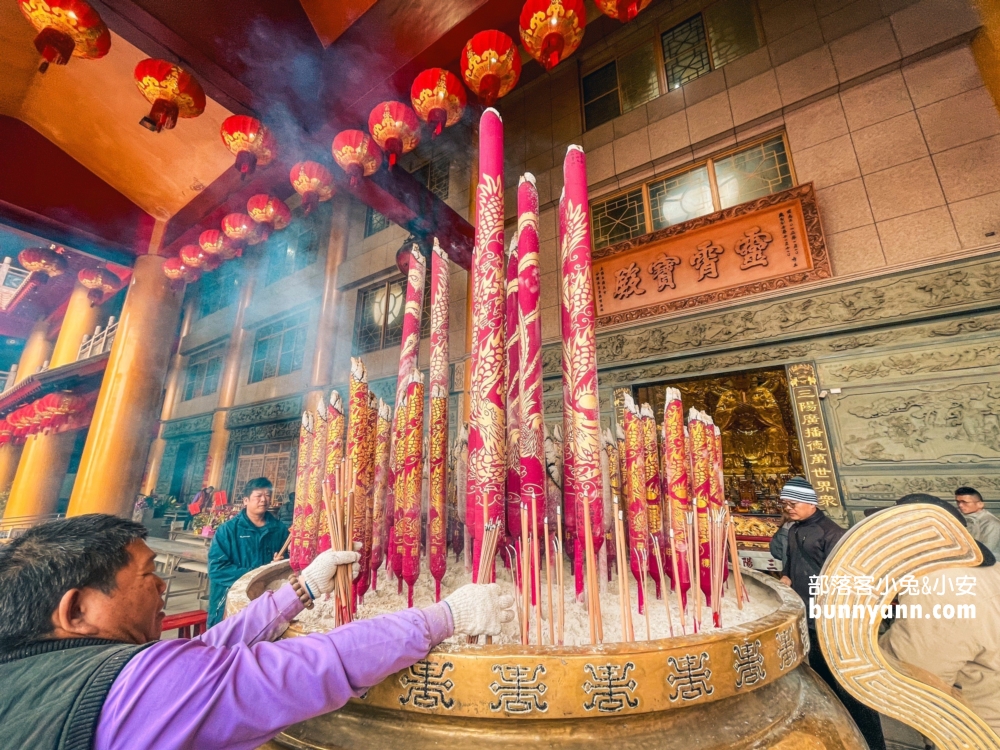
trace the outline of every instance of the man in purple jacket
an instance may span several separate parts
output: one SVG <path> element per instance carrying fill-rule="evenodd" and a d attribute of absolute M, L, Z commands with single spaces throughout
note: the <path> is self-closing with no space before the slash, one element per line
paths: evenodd
<path fill-rule="evenodd" d="M 146 531 L 141 525 L 108 515 L 86 515 L 47 523 L 32 529 L 0 549 L 0 733 L 5 747 L 39 750 L 257 748 L 287 726 L 336 709 L 395 672 L 425 657 L 432 648 L 455 633 L 496 635 L 513 616 L 511 596 L 501 596 L 496 585 L 466 585 L 440 603 L 422 610 L 409 609 L 340 627 L 328 633 L 275 641 L 309 600 L 332 590 L 336 566 L 357 562 L 355 552 L 323 552 L 292 582 L 253 601 L 244 611 L 190 640 L 159 641 L 165 584 L 154 572 L 154 554 L 145 543 Z"/>

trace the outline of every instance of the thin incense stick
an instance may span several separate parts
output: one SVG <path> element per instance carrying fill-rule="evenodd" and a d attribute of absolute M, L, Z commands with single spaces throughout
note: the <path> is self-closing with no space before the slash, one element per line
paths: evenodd
<path fill-rule="evenodd" d="M 561 506 L 556 505 L 557 521 L 557 532 L 558 552 L 557 569 L 558 591 L 557 607 L 558 617 L 558 637 L 557 641 L 558 645 L 564 645 L 564 564 L 563 560 L 564 548 L 563 542 L 562 511 Z"/>
<path fill-rule="evenodd" d="M 549 631 L 549 641 L 550 645 L 555 645 L 555 625 L 553 615 L 553 602 L 552 571 L 550 553 L 550 539 L 547 515 L 543 520 L 545 540 L 545 553 L 547 600 Z"/>
<path fill-rule="evenodd" d="M 646 641 L 651 640 L 650 609 L 647 596 L 647 587 L 648 553 L 644 550 L 640 550 L 640 558 L 642 565 L 642 574 L 640 580 L 642 589 L 643 601 L 647 603 L 644 609 L 644 615 L 646 627 Z"/>
<path fill-rule="evenodd" d="M 619 504 L 618 495 L 613 496 L 613 523 L 615 535 L 615 541 L 616 563 L 618 582 L 619 606 L 619 610 L 621 626 L 621 641 L 627 641 L 627 628 L 625 610 L 625 598 L 621 549 L 618 539 L 618 527 L 620 520 L 621 512 L 619 508 Z"/>
<path fill-rule="evenodd" d="M 679 575 L 679 567 L 677 557 L 677 550 L 675 540 L 675 535 L 673 515 L 673 503 L 668 503 L 669 525 L 669 545 L 673 577 L 672 581 L 678 600 L 678 606 L 682 635 L 686 635 L 686 627 L 685 620 L 687 607 Z"/>
<path fill-rule="evenodd" d="M 616 546 L 619 582 L 619 594 L 621 601 L 621 606 L 624 612 L 624 620 L 622 637 L 625 641 L 630 642 L 634 641 L 634 634 L 631 616 L 631 599 L 628 578 L 628 572 L 627 557 L 624 528 L 624 512 L 620 507 L 620 503 L 616 514 L 615 521 Z"/>
<path fill-rule="evenodd" d="M 662 561 L 660 546 L 657 539 L 653 538 L 654 553 L 656 556 L 657 566 L 663 588 L 663 598 L 669 629 L 670 637 L 674 637 L 674 631 L 669 600 L 670 588 L 666 583 L 666 579 L 664 576 L 664 567 Z"/>
<path fill-rule="evenodd" d="M 540 560 L 536 504 L 533 499 L 530 504 L 531 514 L 532 536 L 531 542 L 533 585 L 535 592 L 535 612 L 537 636 L 538 645 L 543 645 L 543 639 L 541 610 L 541 591 Z"/>
<path fill-rule="evenodd" d="M 528 645 L 530 636 L 530 579 L 531 573 L 528 519 L 527 503 L 521 503 L 520 508 L 521 538 L 521 556 L 520 569 L 522 592 L 522 645 Z"/>
<path fill-rule="evenodd" d="M 584 530 L 584 566 L 588 619 L 590 639 L 590 643 L 597 643 L 597 632 L 595 599 L 593 590 L 594 574 L 592 569 L 593 555 L 593 544 L 589 510 L 590 498 L 585 496 L 582 503 Z"/>

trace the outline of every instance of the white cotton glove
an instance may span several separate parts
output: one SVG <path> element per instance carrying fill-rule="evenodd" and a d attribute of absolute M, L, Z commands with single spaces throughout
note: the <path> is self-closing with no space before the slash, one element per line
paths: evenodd
<path fill-rule="evenodd" d="M 334 576 L 339 565 L 352 565 L 352 578 L 357 576 L 360 568 L 359 564 L 360 556 L 359 552 L 326 550 L 318 555 L 302 572 L 300 577 L 305 582 L 314 598 L 321 593 L 325 594 L 334 591 Z"/>
<path fill-rule="evenodd" d="M 467 584 L 444 599 L 451 610 L 455 633 L 474 636 L 483 635 L 500 635 L 501 625 L 514 619 L 513 605 L 514 601 L 512 595 L 501 595 L 498 585 L 494 584 Z"/>

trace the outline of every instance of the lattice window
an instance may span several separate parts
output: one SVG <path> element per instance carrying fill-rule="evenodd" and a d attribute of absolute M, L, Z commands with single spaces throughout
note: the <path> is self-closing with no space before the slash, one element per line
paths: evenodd
<path fill-rule="evenodd" d="M 707 167 L 703 166 L 689 171 L 680 173 L 648 185 L 650 211 L 653 232 L 657 230 L 710 213 L 714 210 L 709 176 Z"/>
<path fill-rule="evenodd" d="M 240 494 L 248 481 L 260 477 L 265 477 L 271 481 L 274 488 L 272 502 L 279 503 L 284 501 L 290 488 L 288 483 L 292 445 L 289 441 L 242 445 L 238 454 L 234 485 L 234 495 Z"/>
<path fill-rule="evenodd" d="M 433 158 L 428 162 L 412 172 L 417 181 L 426 187 L 435 195 L 442 200 L 448 200 L 450 189 L 450 158 L 446 155 L 440 155 Z"/>
<path fill-rule="evenodd" d="M 403 316 L 405 303 L 405 278 L 400 277 L 359 290 L 358 297 L 354 338 L 354 354 L 357 355 L 401 344 Z"/>
<path fill-rule="evenodd" d="M 388 219 L 382 214 L 370 207 L 367 207 L 364 235 L 366 238 L 388 228 L 390 223 Z"/>
<path fill-rule="evenodd" d="M 582 82 L 586 128 L 590 129 L 618 117 L 621 113 L 620 103 L 618 93 L 617 63 L 614 61 L 583 77 Z"/>
<path fill-rule="evenodd" d="M 594 247 L 598 248 L 640 236 L 646 232 L 645 217 L 644 190 L 639 188 L 605 201 L 592 204 L 591 209 Z"/>
<path fill-rule="evenodd" d="M 286 375 L 299 370 L 303 367 L 306 336 L 307 332 L 307 318 L 303 316 L 294 316 L 259 328 L 256 333 L 249 382 L 254 383 L 273 377 Z"/>
<path fill-rule="evenodd" d="M 618 72 L 621 108 L 623 114 L 658 96 L 660 92 L 655 49 L 652 40 L 621 56 L 618 60 Z"/>
<path fill-rule="evenodd" d="M 718 68 L 743 56 L 759 48 L 762 43 L 752 5 L 748 0 L 721 0 L 703 11 L 711 51 L 713 68 Z"/>
<path fill-rule="evenodd" d="M 329 209 L 321 205 L 308 216 L 304 216 L 297 210 L 290 225 L 283 230 L 272 234 L 265 244 L 265 256 L 267 260 L 265 279 L 265 286 L 272 284 L 289 275 L 313 264 L 318 260 L 320 243 L 326 232 Z"/>
<path fill-rule="evenodd" d="M 675 89 L 711 71 L 711 59 L 708 46 L 708 41 L 702 16 L 698 14 L 660 35 L 668 89 Z"/>
<path fill-rule="evenodd" d="M 214 394 L 218 388 L 222 367 L 223 355 L 221 351 L 216 350 L 215 354 L 205 355 L 189 363 L 185 373 L 185 386 L 182 400 L 186 401 L 203 396 Z"/>
<path fill-rule="evenodd" d="M 750 148 L 738 151 L 727 157 L 714 161 L 714 168 L 722 208 L 726 208 L 793 187 L 791 170 L 783 138 L 776 136 Z"/>
<path fill-rule="evenodd" d="M 198 285 L 197 319 L 199 319 L 225 308 L 237 301 L 240 284 L 240 280 L 238 271 L 241 267 L 240 263 L 226 262 L 218 269 L 204 274 Z"/>

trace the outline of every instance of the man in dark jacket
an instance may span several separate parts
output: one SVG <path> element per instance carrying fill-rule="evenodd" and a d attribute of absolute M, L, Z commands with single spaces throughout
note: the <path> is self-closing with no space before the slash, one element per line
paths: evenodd
<path fill-rule="evenodd" d="M 236 517 L 222 524 L 215 533 L 208 557 L 210 593 L 209 598 L 208 627 L 214 626 L 224 618 L 226 596 L 230 588 L 238 579 L 251 570 L 271 562 L 282 547 L 289 533 L 288 527 L 268 512 L 273 488 L 268 478 L 261 477 L 248 481 L 243 492 L 243 511 Z"/>
<path fill-rule="evenodd" d="M 787 515 L 793 523 L 789 529 L 785 557 L 786 564 L 781 581 L 790 586 L 803 600 L 806 606 L 807 620 L 812 645 L 808 656 L 810 665 L 831 688 L 848 710 L 872 750 L 885 750 L 885 742 L 878 713 L 860 702 L 844 690 L 833 675 L 819 647 L 815 634 L 815 622 L 810 611 L 810 585 L 820 573 L 827 558 L 846 531 L 819 509 L 815 491 L 809 482 L 801 477 L 793 477 L 781 490 L 780 497 Z"/>

